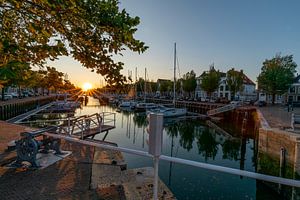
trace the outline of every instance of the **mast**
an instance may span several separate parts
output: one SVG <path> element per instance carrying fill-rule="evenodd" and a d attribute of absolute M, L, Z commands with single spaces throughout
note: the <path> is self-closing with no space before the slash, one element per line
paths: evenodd
<path fill-rule="evenodd" d="M 146 102 L 146 74 L 147 72 L 145 67 L 145 74 L 144 87 L 144 102 Z"/>
<path fill-rule="evenodd" d="M 135 100 L 137 100 L 137 66 L 135 69 Z"/>
<path fill-rule="evenodd" d="M 173 91 L 173 102 L 175 108 L 175 99 L 176 85 L 176 41 L 174 44 L 174 76 Z"/>

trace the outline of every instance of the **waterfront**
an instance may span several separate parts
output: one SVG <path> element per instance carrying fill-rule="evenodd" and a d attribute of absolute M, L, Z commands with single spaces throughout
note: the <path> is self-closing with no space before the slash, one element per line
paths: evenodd
<path fill-rule="evenodd" d="M 163 154 L 176 157 L 240 169 L 244 169 L 248 171 L 255 171 L 256 165 L 254 137 L 249 134 L 244 134 L 248 137 L 243 137 L 237 132 L 231 133 L 234 137 L 227 137 L 218 133 L 212 129 L 208 127 L 204 121 L 185 121 L 173 123 L 171 121 L 166 124 L 164 129 L 163 144 Z M 276 199 L 280 198 L 276 196 L 274 191 L 268 189 L 253 179 L 200 169 L 184 165 L 174 164 L 160 161 L 159 176 L 163 181 L 171 190 L 178 199 L 260 199 L 266 197 Z M 137 114 L 129 112 L 117 112 L 116 117 L 116 128 L 110 131 L 106 138 L 106 141 L 115 142 L 121 147 L 126 147 L 144 151 L 148 151 L 148 135 L 146 131 L 147 124 L 145 115 Z M 116 108 L 105 106 L 100 106 L 96 99 L 90 98 L 88 105 L 76 110 L 76 115 L 92 114 L 96 112 L 115 112 Z M 127 154 L 123 154 L 127 163 L 129 168 L 152 166 L 152 160 L 145 158 Z M 96 139 L 103 139 L 104 133 L 96 135 Z"/>
<path fill-rule="evenodd" d="M 248 120 L 246 127 L 241 122 L 245 113 L 240 110 L 232 115 L 224 115 L 225 119 L 222 123 L 196 120 L 190 121 L 166 120 L 164 128 L 163 151 L 164 155 L 229 167 L 249 171 L 270 174 L 278 177 L 279 168 L 276 160 L 271 160 L 266 157 L 259 163 L 256 155 L 259 150 L 265 148 L 263 143 L 258 144 L 257 124 L 251 121 L 252 117 L 248 116 Z M 161 179 L 170 189 L 178 199 L 283 199 L 277 195 L 277 189 L 271 190 L 259 181 L 243 177 L 210 171 L 184 165 L 174 164 L 161 161 L 159 169 L 159 175 Z M 94 113 L 111 112 L 116 113 L 116 128 L 111 130 L 106 137 L 106 141 L 117 143 L 119 147 L 124 147 L 144 151 L 148 151 L 148 135 L 146 131 L 147 123 L 145 114 L 124 111 L 120 111 L 115 107 L 100 105 L 98 100 L 90 97 L 87 105 L 75 110 L 75 116 L 89 115 Z M 31 121 L 30 123 L 24 121 L 20 123 L 38 127 L 46 127 L 48 123 L 41 122 L 40 119 L 44 119 L 53 124 L 62 124 L 54 122 L 56 118 L 66 118 L 67 114 L 51 113 L 52 109 L 45 110 L 35 114 L 26 120 Z M 123 154 L 126 162 L 129 169 L 143 167 L 153 167 L 152 160 L 142 157 Z M 285 177 L 292 178 L 290 169 L 288 169 Z M 95 137 L 101 140 L 106 134 L 102 133 Z M 297 196 L 295 192 L 291 192 L 290 188 L 286 190 L 291 195 Z M 212 123 L 216 124 L 224 130 L 218 129 Z M 32 122 L 38 119 L 39 125 Z M 287 152 L 294 152 L 291 148 Z M 264 151 L 260 151 L 265 155 Z"/>

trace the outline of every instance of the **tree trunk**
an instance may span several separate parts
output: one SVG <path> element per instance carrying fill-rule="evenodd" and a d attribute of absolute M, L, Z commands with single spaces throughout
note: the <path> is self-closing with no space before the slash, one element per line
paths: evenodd
<path fill-rule="evenodd" d="M 5 87 L 3 87 L 2 90 L 2 101 L 4 101 L 4 95 Z"/>
<path fill-rule="evenodd" d="M 21 88 L 22 87 L 18 86 L 18 95 L 20 99 L 21 97 Z"/>
<path fill-rule="evenodd" d="M 276 104 L 275 103 L 275 93 L 273 93 L 272 96 L 272 105 Z"/>

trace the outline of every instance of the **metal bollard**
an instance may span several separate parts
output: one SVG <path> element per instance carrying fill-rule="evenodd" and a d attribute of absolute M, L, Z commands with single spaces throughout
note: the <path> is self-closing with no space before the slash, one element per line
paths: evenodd
<path fill-rule="evenodd" d="M 161 114 L 152 114 L 152 113 L 148 115 L 149 125 L 147 130 L 149 134 L 149 154 L 152 154 L 154 157 L 153 162 L 154 160 L 154 180 L 153 195 L 153 199 L 156 200 L 158 199 L 158 172 L 159 162 L 159 158 L 161 154 L 163 137 L 163 115 Z"/>

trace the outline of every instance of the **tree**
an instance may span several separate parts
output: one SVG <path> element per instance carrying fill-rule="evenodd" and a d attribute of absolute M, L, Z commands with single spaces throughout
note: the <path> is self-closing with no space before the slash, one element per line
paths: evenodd
<path fill-rule="evenodd" d="M 194 71 L 192 69 L 192 71 L 187 73 L 184 75 L 183 76 L 183 86 L 182 84 L 183 90 L 188 93 L 189 93 L 189 96 L 191 96 L 191 92 L 194 92 L 197 84 L 196 81 L 196 75 Z"/>
<path fill-rule="evenodd" d="M 243 70 L 237 71 L 233 68 L 227 72 L 227 84 L 229 89 L 231 93 L 231 99 L 235 99 L 233 98 L 235 97 L 237 92 L 242 90 L 243 88 L 243 79 L 244 77 Z"/>
<path fill-rule="evenodd" d="M 6 87 L 12 83 L 12 80 L 14 76 L 15 78 L 14 66 L 11 61 L 10 63 L 1 68 L 0 69 L 0 83 L 2 90 L 2 102 L 4 99 L 4 92 Z"/>
<path fill-rule="evenodd" d="M 275 95 L 278 94 L 282 94 L 286 92 L 292 83 L 294 78 L 294 74 L 296 71 L 297 64 L 293 61 L 293 55 L 289 55 L 285 56 L 276 55 L 275 57 L 269 60 L 267 58 L 263 63 L 263 65 L 261 69 L 261 72 L 258 77 L 258 88 L 272 95 L 272 104 L 274 104 L 275 100 Z"/>
<path fill-rule="evenodd" d="M 220 82 L 221 77 L 220 72 L 215 70 L 213 66 L 211 66 L 209 72 L 204 72 L 202 75 L 202 79 L 200 85 L 200 86 L 208 95 L 211 98 L 212 93 L 218 89 Z"/>
<path fill-rule="evenodd" d="M 44 88 L 43 81 L 44 83 L 44 76 L 38 71 L 31 71 L 29 76 L 30 76 L 27 83 L 27 86 L 33 88 L 36 95 L 37 91 L 38 93 L 38 88 Z"/>
<path fill-rule="evenodd" d="M 29 64 L 27 63 L 18 62 L 14 62 L 10 64 L 14 65 L 13 66 L 14 71 L 15 75 L 12 77 L 11 78 L 11 84 L 17 86 L 18 88 L 18 92 L 20 98 L 21 96 L 21 88 L 27 85 L 29 82 L 31 72 L 31 68 Z"/>
<path fill-rule="evenodd" d="M 57 71 L 56 68 L 52 67 L 47 67 L 47 70 L 41 70 L 40 73 L 43 74 L 43 80 L 41 83 L 41 84 L 43 87 L 48 89 L 48 94 L 50 90 L 52 87 L 55 91 L 55 93 L 56 93 L 58 89 L 63 88 L 63 79 L 64 73 Z"/>
<path fill-rule="evenodd" d="M 166 92 L 169 96 L 169 92 L 172 91 L 173 86 L 173 82 L 169 80 L 163 80 L 165 81 L 161 81 L 160 84 L 159 91 L 160 89 L 160 94 L 164 94 L 165 96 Z"/>
<path fill-rule="evenodd" d="M 12 61 L 16 61 L 38 65 L 44 65 L 46 59 L 54 60 L 63 55 L 72 55 L 74 59 L 78 60 L 83 66 L 104 76 L 109 84 L 113 84 L 124 81 L 124 77 L 119 73 L 123 66 L 123 62 L 116 62 L 112 59 L 114 55 L 122 55 L 121 53 L 125 48 L 135 52 L 142 53 L 147 49 L 143 42 L 135 39 L 134 35 L 137 30 L 136 26 L 139 24 L 139 17 L 130 17 L 125 10 L 120 11 L 118 5 L 118 0 L 94 0 L 76 1 L 72 0 L 56 1 L 50 1 L 44 0 L 36 1 L 26 0 L 22 1 L 16 0 L 1 0 L 0 5 L 0 69 Z"/>

